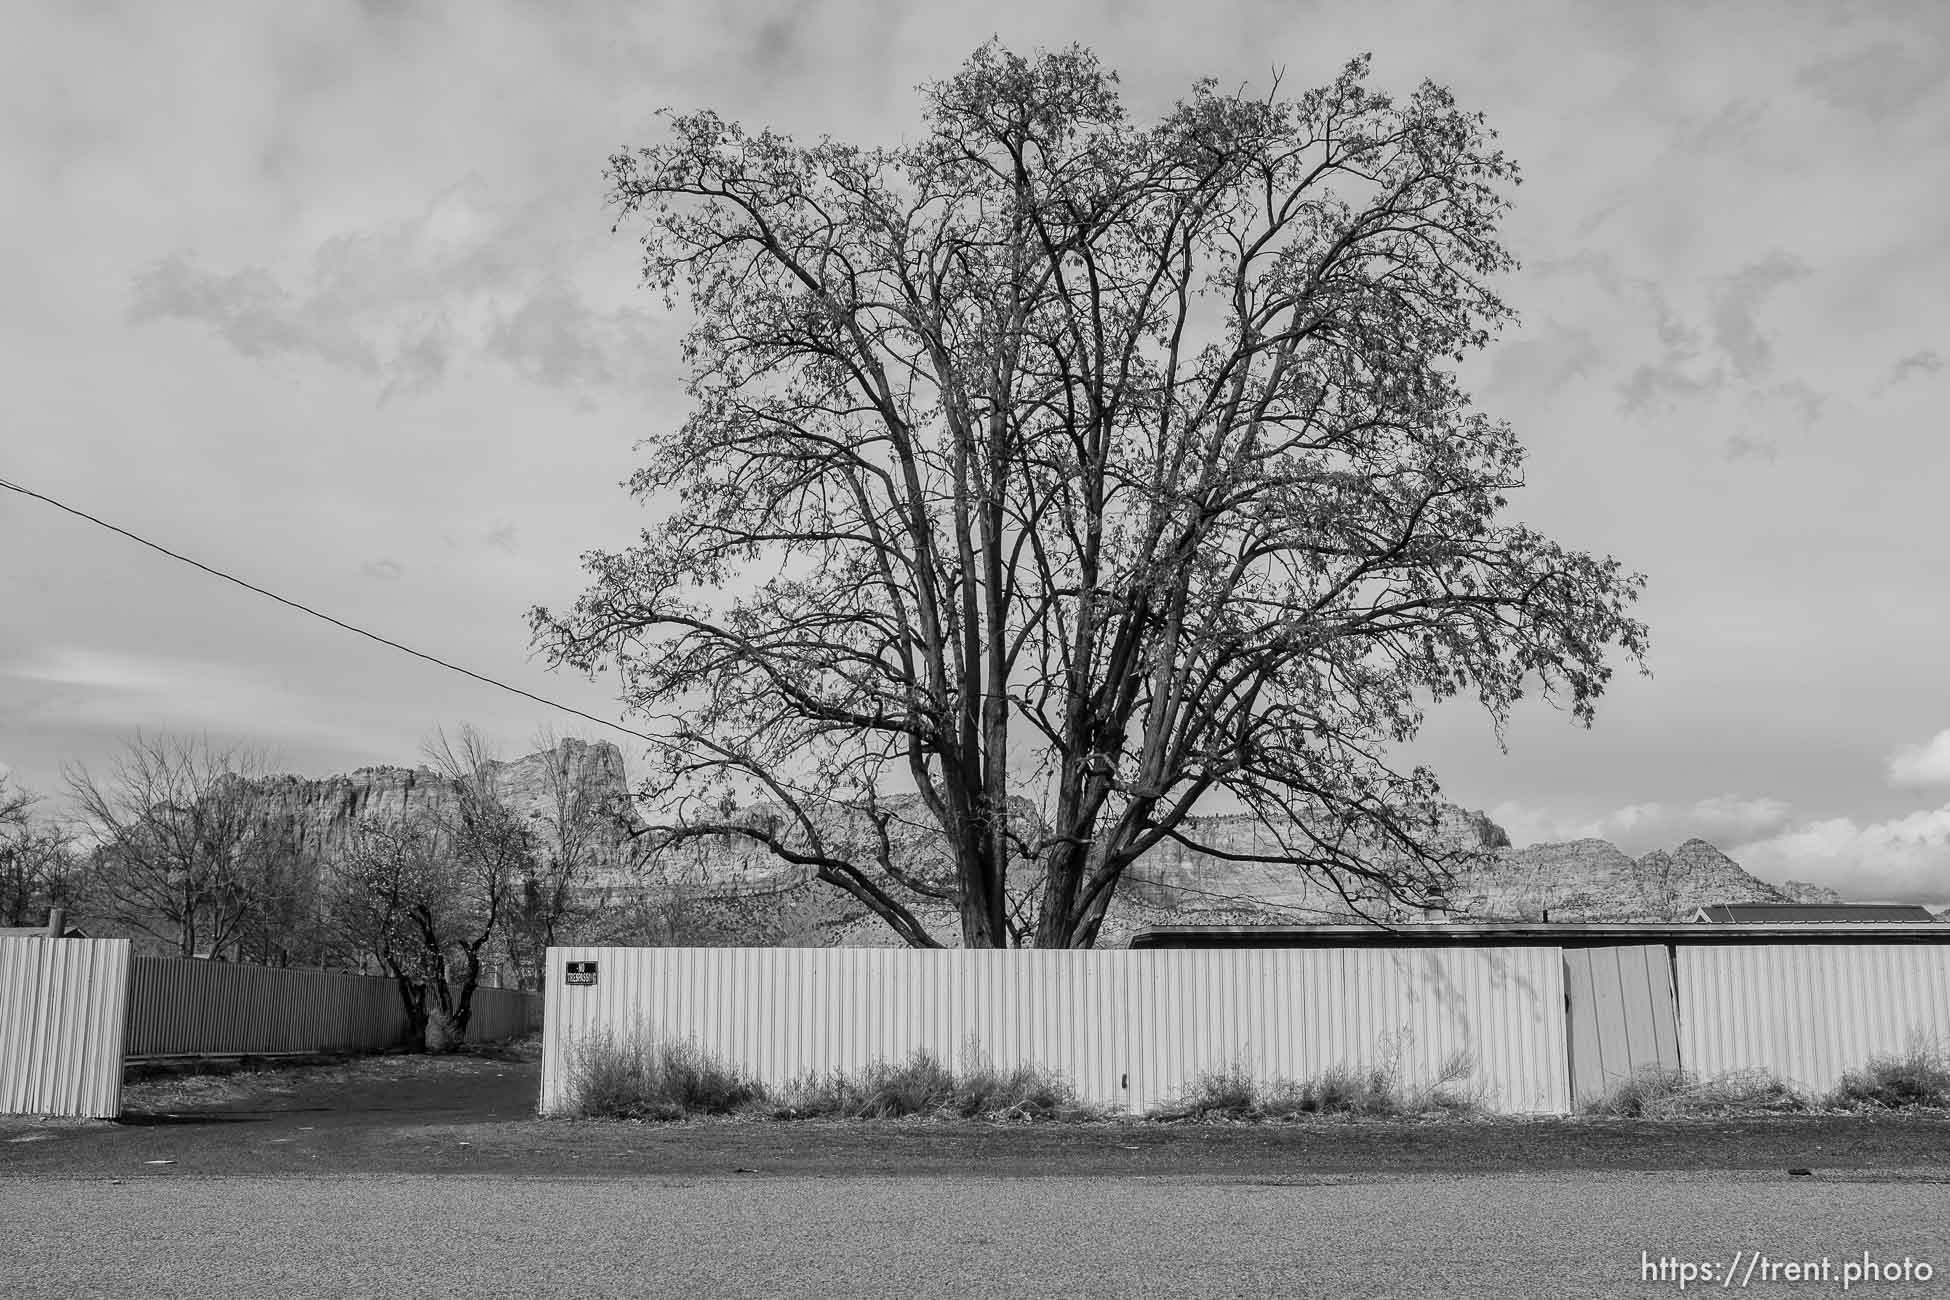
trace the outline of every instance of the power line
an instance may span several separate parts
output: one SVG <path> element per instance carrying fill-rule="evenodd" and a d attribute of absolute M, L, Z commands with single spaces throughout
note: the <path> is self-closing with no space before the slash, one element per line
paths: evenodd
<path fill-rule="evenodd" d="M 644 733 L 500 681 L 344 621 L 170 549 L 115 524 L 22 485 L 0 478 L 0 488 L 40 501 L 196 569 L 352 633 L 473 680 L 625 734 L 686 757 L 699 757 L 697 753 L 664 738 Z M 832 794 L 810 790 L 782 780 L 774 781 L 780 789 L 849 808 L 853 807 Z M 935 829 L 893 812 L 890 819 L 912 828 L 929 831 Z M 1222 899 L 1233 896 L 1211 895 Z"/>
<path fill-rule="evenodd" d="M 210 575 L 372 641 L 482 683 L 625 734 L 684 757 L 697 758 L 702 756 L 668 739 L 644 733 L 500 681 L 344 621 L 170 549 L 115 524 L 22 485 L 0 477 L 0 488 L 40 501 Z M 809 789 L 775 777 L 769 782 L 782 790 L 845 808 L 854 807 L 833 794 Z M 891 819 L 911 828 L 932 832 L 934 828 L 892 812 Z"/>
<path fill-rule="evenodd" d="M 677 752 L 689 753 L 667 740 L 640 732 L 497 680 L 351 624 L 174 551 L 114 524 L 48 496 L 1 478 L 0 487 L 40 501 L 99 526 L 173 559 L 286 606 L 378 643 L 485 684 Z"/>

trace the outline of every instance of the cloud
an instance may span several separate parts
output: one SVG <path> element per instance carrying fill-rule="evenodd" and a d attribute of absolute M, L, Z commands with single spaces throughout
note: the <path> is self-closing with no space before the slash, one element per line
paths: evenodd
<path fill-rule="evenodd" d="M 362 564 L 360 571 L 363 576 L 384 581 L 396 581 L 402 577 L 405 570 L 403 564 L 389 557 L 383 557 Z"/>
<path fill-rule="evenodd" d="M 1737 433 L 1727 437 L 1725 444 L 1727 461 L 1756 460 L 1775 461 L 1778 456 L 1778 446 L 1772 440 Z"/>
<path fill-rule="evenodd" d="M 1950 728 L 1940 732 L 1923 744 L 1906 744 L 1899 747 L 1887 760 L 1887 776 L 1890 783 L 1897 786 L 1920 786 L 1950 784 Z"/>
<path fill-rule="evenodd" d="M 1796 81 L 1832 107 L 1877 121 L 1893 117 L 1942 87 L 1950 62 L 1950 47 L 1940 42 L 1916 41 L 1889 41 L 1866 48 L 1825 58 L 1803 66 L 1796 74 Z"/>
<path fill-rule="evenodd" d="M 1515 847 L 1591 838 L 1615 840 L 1651 825 L 1664 823 L 1668 816 L 1666 808 L 1655 802 L 1629 805 L 1595 817 L 1566 816 L 1508 801 L 1489 809 L 1490 819 L 1504 829 Z"/>
<path fill-rule="evenodd" d="M 1595 368 L 1602 363 L 1602 352 L 1592 334 L 1586 330 L 1565 327 L 1551 320 L 1536 335 L 1501 344 L 1497 349 L 1491 372 L 1491 385 L 1530 392 L 1555 392 L 1573 379 L 1591 380 Z"/>
<path fill-rule="evenodd" d="M 1778 251 L 1715 280 L 1708 291 L 1704 328 L 1676 310 L 1656 283 L 1626 279 L 1605 268 L 1592 268 L 1601 285 L 1616 298 L 1635 299 L 1652 313 L 1660 355 L 1633 368 L 1616 389 L 1627 414 L 1644 414 L 1666 410 L 1684 401 L 1712 396 L 1738 383 L 1748 405 L 1783 408 L 1802 423 L 1812 423 L 1823 411 L 1827 397 L 1800 379 L 1758 387 L 1774 364 L 1773 342 L 1760 326 L 1759 309 L 1779 288 L 1809 274 L 1802 262 Z M 1729 459 L 1761 455 L 1772 440 L 1750 437 L 1728 440 Z"/>
<path fill-rule="evenodd" d="M 1666 409 L 1683 400 L 1717 393 L 1726 383 L 1725 367 L 1717 365 L 1704 369 L 1700 362 L 1703 345 L 1701 332 L 1676 311 L 1662 289 L 1654 281 L 1621 277 L 1602 256 L 1584 259 L 1583 264 L 1612 297 L 1634 301 L 1652 313 L 1661 356 L 1654 362 L 1637 365 L 1617 388 L 1627 414 L 1643 414 Z"/>
<path fill-rule="evenodd" d="M 129 315 L 137 323 L 168 319 L 203 324 L 243 357 L 305 356 L 382 380 L 381 402 L 424 394 L 439 384 L 462 353 L 471 349 L 508 362 L 531 381 L 553 387 L 613 384 L 649 346 L 648 318 L 640 311 L 599 312 L 587 304 L 563 276 L 575 242 L 561 238 L 540 205 L 502 205 L 478 176 L 470 176 L 440 192 L 418 216 L 398 223 L 341 233 L 316 245 L 301 273 L 281 276 L 267 266 L 215 271 L 178 252 L 135 276 Z M 495 305 L 511 297 L 522 303 L 510 316 Z"/>
<path fill-rule="evenodd" d="M 1711 394 L 1723 386 L 1724 376 L 1719 370 L 1703 376 L 1688 374 L 1682 365 L 1687 356 L 1670 352 L 1659 363 L 1639 365 L 1618 389 L 1626 413 L 1637 414 L 1670 407 L 1676 400 Z"/>
<path fill-rule="evenodd" d="M 59 719 L 61 725 L 74 731 L 97 730 L 123 736 L 139 728 L 266 736 L 349 737 L 353 734 L 337 720 L 313 715 L 301 699 L 284 685 L 267 681 L 246 664 L 102 650 L 84 645 L 48 648 L 29 661 L 0 668 L 0 677 L 33 684 L 31 690 L 0 692 L 32 701 L 31 712 Z"/>
<path fill-rule="evenodd" d="M 1681 149 L 1693 153 L 1710 154 L 1734 148 L 1748 141 L 1767 120 L 1766 106 L 1751 99 L 1737 98 L 1724 104 L 1710 116 L 1688 116 L 1678 128 L 1676 144 Z"/>
<path fill-rule="evenodd" d="M 794 9 L 762 21 L 752 37 L 750 55 L 757 69 L 769 75 L 776 75 L 797 65 L 801 51 L 798 29 L 803 11 Z"/>
<path fill-rule="evenodd" d="M 1913 375 L 1924 375 L 1937 373 L 1944 368 L 1945 363 L 1941 355 L 1933 350 L 1925 349 L 1910 354 L 1899 359 L 1894 365 L 1890 373 L 1876 389 L 1880 391 L 1901 383 Z"/>
<path fill-rule="evenodd" d="M 1791 817 L 1791 805 L 1779 799 L 1722 794 L 1688 805 L 1671 805 L 1653 801 L 1626 805 L 1596 816 L 1562 816 L 1509 801 L 1489 810 L 1490 818 L 1505 829 L 1515 846 L 1593 838 L 1609 840 L 1634 856 L 1656 848 L 1671 848 L 1689 838 L 1702 838 L 1719 845 L 1772 832 L 1785 826 Z"/>
<path fill-rule="evenodd" d="M 205 271 L 174 255 L 135 277 L 129 318 L 137 324 L 162 319 L 203 321 L 241 355 L 257 360 L 293 354 L 310 355 L 336 366 L 371 373 L 380 368 L 374 350 L 347 319 L 337 318 L 314 301 L 301 301 L 283 289 L 267 271 L 252 268 L 226 275 Z"/>
<path fill-rule="evenodd" d="M 415 339 L 402 346 L 390 367 L 390 377 L 381 395 L 382 404 L 397 396 L 418 396 L 430 391 L 445 374 L 454 340 L 452 331 L 444 317 L 433 322 Z"/>
<path fill-rule="evenodd" d="M 1881 900 L 1940 904 L 1950 897 L 1950 804 L 1863 826 L 1848 818 L 1812 821 L 1768 837 L 1735 846 L 1729 853 L 1750 872 L 1770 881 L 1796 879 L 1829 886 L 1853 901 Z"/>
<path fill-rule="evenodd" d="M 1775 384 L 1761 393 L 1750 395 L 1749 404 L 1765 408 L 1769 406 L 1785 406 L 1790 413 L 1804 424 L 1811 425 L 1817 421 L 1827 406 L 1828 397 L 1801 380 L 1795 379 Z"/>
<path fill-rule="evenodd" d="M 1722 280 L 1713 294 L 1711 326 L 1714 345 L 1730 362 L 1737 377 L 1754 379 L 1772 365 L 1772 345 L 1761 331 L 1756 317 L 1759 306 L 1777 289 L 1808 274 L 1802 263 L 1787 254 L 1776 252 L 1758 262 L 1747 265 Z"/>
<path fill-rule="evenodd" d="M 537 287 L 514 313 L 499 318 L 486 338 L 487 351 L 512 365 L 530 381 L 554 388 L 607 385 L 617 381 L 619 363 L 645 355 L 651 348 L 649 321 L 643 313 L 627 309 L 611 313 L 597 313 L 565 282 L 556 278 Z"/>
<path fill-rule="evenodd" d="M 1696 802 L 1691 811 L 1692 834 L 1717 843 L 1734 837 L 1758 835 L 1780 828 L 1788 822 L 1792 807 L 1784 801 L 1767 797 L 1747 798 L 1731 795 L 1721 795 Z"/>

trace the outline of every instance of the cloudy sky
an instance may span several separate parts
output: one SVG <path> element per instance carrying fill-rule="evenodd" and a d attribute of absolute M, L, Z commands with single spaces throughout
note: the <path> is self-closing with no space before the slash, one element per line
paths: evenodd
<path fill-rule="evenodd" d="M 1950 583 L 1946 583 L 1950 326 L 1950 12 L 1933 3 L 1632 5 L 1062 3 L 419 3 L 201 4 L 26 6 L 2 50 L 0 355 L 7 410 L 0 474 L 338 617 L 604 717 L 618 717 L 605 688 L 545 672 L 528 658 L 523 610 L 574 598 L 582 550 L 625 544 L 644 520 L 621 488 L 636 439 L 681 417 L 676 321 L 636 281 L 636 243 L 603 208 L 602 166 L 613 149 L 657 139 L 656 109 L 710 107 L 753 126 L 887 143 L 919 121 L 915 84 L 945 76 L 992 32 L 1017 49 L 1087 41 L 1120 73 L 1133 115 L 1150 118 L 1199 78 L 1304 88 L 1372 49 L 1376 84 L 1403 93 L 1432 78 L 1487 115 L 1527 177 L 1505 235 L 1525 266 L 1500 287 L 1524 320 L 1468 372 L 1479 406 L 1515 423 L 1533 456 L 1515 514 L 1574 547 L 1615 555 L 1648 575 L 1653 678 L 1621 676 L 1589 733 L 1540 704 L 1518 716 L 1501 754 L 1482 715 L 1465 706 L 1434 713 L 1416 750 L 1460 803 L 1489 810 L 1521 842 L 1601 834 L 1635 854 L 1700 834 L 1766 878 L 1818 880 L 1860 899 L 1950 899 Z M 0 767 L 52 795 L 64 763 L 102 764 L 135 728 L 250 742 L 304 774 L 414 759 L 431 729 L 472 720 L 512 755 L 543 725 L 594 737 L 597 729 L 344 634 L 14 494 L 0 493 Z"/>

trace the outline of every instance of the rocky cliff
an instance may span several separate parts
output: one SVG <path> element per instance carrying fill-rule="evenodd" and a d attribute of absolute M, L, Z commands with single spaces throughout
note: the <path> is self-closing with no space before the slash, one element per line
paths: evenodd
<path fill-rule="evenodd" d="M 439 815 L 458 798 L 455 783 L 431 769 L 379 766 L 321 779 L 284 775 L 258 781 L 265 829 L 274 839 L 327 859 L 344 847 L 361 817 L 397 822 L 411 815 Z M 590 805 L 606 812 L 592 819 L 590 858 L 593 871 L 604 878 L 625 875 L 631 856 L 630 828 L 641 824 L 632 814 L 622 755 L 614 744 L 566 739 L 556 749 L 489 766 L 499 796 L 544 836 L 558 814 L 557 792 L 582 790 Z"/>
<path fill-rule="evenodd" d="M 739 924 L 796 942 L 879 944 L 895 941 L 879 921 L 801 868 L 785 867 L 755 842 L 726 839 L 692 842 L 639 861 L 647 841 L 633 841 L 630 832 L 643 826 L 631 807 L 622 756 L 613 744 L 566 739 L 557 749 L 494 765 L 496 787 L 517 812 L 546 826 L 556 814 L 556 791 L 581 787 L 614 815 L 601 820 L 594 836 L 590 882 L 630 896 L 668 899 L 721 918 L 732 939 Z M 1513 848 L 1503 830 L 1482 813 L 1446 806 L 1436 816 L 1440 839 L 1473 859 L 1448 890 L 1450 914 L 1457 920 L 1532 919 L 1608 921 L 1682 919 L 1703 904 L 1736 902 L 1841 901 L 1832 890 L 1796 882 L 1776 887 L 1750 875 L 1712 845 L 1698 838 L 1634 859 L 1607 841 L 1593 839 Z M 1270 853 L 1275 838 L 1247 816 L 1213 816 L 1190 822 L 1187 836 L 1217 853 L 1165 844 L 1133 866 L 1107 921 L 1102 942 L 1114 945 L 1148 925 L 1352 922 L 1359 919 L 1356 907 L 1329 886 L 1287 866 L 1231 860 L 1224 855 Z M 318 780 L 283 776 L 263 782 L 269 827 L 308 849 L 327 854 L 343 845 L 360 816 L 392 818 L 437 808 L 455 797 L 453 784 L 427 768 L 376 767 Z M 951 869 L 918 798 L 908 796 L 881 805 L 895 862 L 909 875 L 945 881 Z M 864 812 L 847 809 L 821 818 L 828 849 L 861 861 L 871 860 L 878 834 Z M 938 937 L 951 942 L 959 927 L 948 908 L 924 903 L 916 908 Z M 734 815 L 774 825 L 788 842 L 805 842 L 777 810 L 757 806 Z M 1018 800 L 1017 825 L 1029 836 L 1039 823 L 1033 805 Z M 1399 907 L 1389 914 L 1362 903 L 1368 914 L 1420 920 Z M 1033 895 L 1034 880 L 1015 881 Z"/>

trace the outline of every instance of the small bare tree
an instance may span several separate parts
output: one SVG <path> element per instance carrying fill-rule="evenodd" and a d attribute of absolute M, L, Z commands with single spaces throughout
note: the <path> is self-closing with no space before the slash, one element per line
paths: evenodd
<path fill-rule="evenodd" d="M 521 988 L 540 988 L 542 955 L 560 940 L 563 930 L 588 914 L 587 888 L 606 826 L 622 817 L 592 767 L 593 747 L 582 741 L 560 739 L 546 728 L 535 736 L 538 753 L 545 755 L 543 808 L 532 815 L 535 844 L 529 868 L 515 884 L 506 939 L 509 959 L 519 973 Z"/>
<path fill-rule="evenodd" d="M 101 779 L 79 764 L 65 772 L 74 803 L 94 843 L 102 907 L 113 920 L 163 942 L 182 956 L 220 955 L 232 946 L 263 897 L 265 884 L 256 850 L 261 831 L 257 782 L 265 763 L 260 753 L 239 747 L 213 747 L 207 738 L 147 737 L 138 734 L 115 760 L 109 774 Z"/>
<path fill-rule="evenodd" d="M 351 950 L 376 961 L 382 971 L 395 980 L 408 1021 L 408 1039 L 426 1050 L 444 1050 L 450 1037 L 443 1028 L 437 1039 L 430 1032 L 429 1003 L 442 1003 L 449 967 L 446 936 L 449 925 L 446 905 L 452 892 L 432 830 L 421 821 L 389 822 L 363 818 L 330 866 L 330 917 Z"/>
<path fill-rule="evenodd" d="M 333 913 L 346 940 L 375 959 L 397 983 L 414 1037 L 429 1052 L 451 1052 L 464 1043 L 483 969 L 482 955 L 503 931 L 517 883 L 535 872 L 533 835 L 501 798 L 495 782 L 496 764 L 477 731 L 464 727 L 457 742 L 439 734 L 427 747 L 428 756 L 450 785 L 450 795 L 401 823 L 362 822 L 332 869 Z"/>
<path fill-rule="evenodd" d="M 0 926 L 26 926 L 40 923 L 52 908 L 63 908 L 74 914 L 83 901 L 88 883 L 83 861 L 66 829 L 36 813 L 41 798 L 0 775 Z"/>
<path fill-rule="evenodd" d="M 260 821 L 260 833 L 253 845 L 252 873 L 257 883 L 254 901 L 232 944 L 238 959 L 266 965 L 319 967 L 331 964 L 337 955 L 326 919 L 320 863 L 315 853 L 304 847 L 291 832 Z"/>

